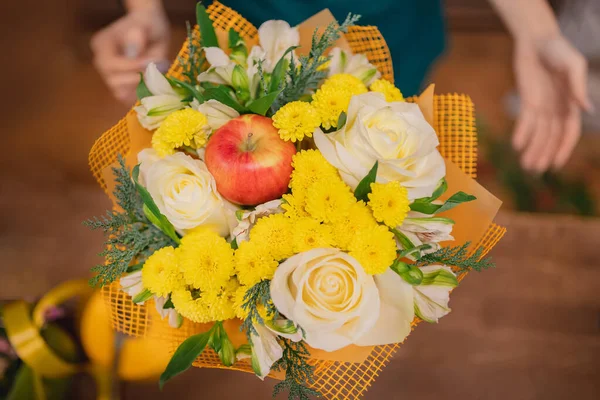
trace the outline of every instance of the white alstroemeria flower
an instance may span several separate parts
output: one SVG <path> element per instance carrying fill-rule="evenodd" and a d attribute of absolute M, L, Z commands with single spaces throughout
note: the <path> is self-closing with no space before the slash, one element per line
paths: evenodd
<path fill-rule="evenodd" d="M 201 104 L 195 98 L 191 104 L 192 108 L 202 113 L 207 117 L 210 128 L 214 131 L 222 126 L 230 120 L 239 116 L 240 114 L 232 108 L 216 100 L 212 99 L 208 100 Z"/>
<path fill-rule="evenodd" d="M 237 64 L 229 58 L 223 50 L 217 47 L 209 47 L 204 49 L 207 61 L 211 65 L 209 69 L 199 74 L 197 78 L 198 82 L 209 82 L 217 84 L 232 85 L 233 79 L 233 74 L 235 67 Z"/>
<path fill-rule="evenodd" d="M 457 279 L 453 271 L 448 267 L 444 265 L 433 265 L 420 268 L 423 273 L 423 279 L 421 284 L 417 286 L 413 286 L 414 294 L 414 303 L 415 313 L 422 319 L 430 323 L 437 322 L 442 317 L 448 314 L 452 310 L 448 307 L 450 291 L 458 285 Z"/>
<path fill-rule="evenodd" d="M 268 375 L 273 364 L 283 356 L 283 350 L 277 339 L 277 334 L 276 334 L 262 325 L 255 323 L 254 326 L 256 332 L 252 332 L 250 336 L 252 351 L 251 361 L 252 367 L 256 375 L 262 380 Z"/>
<path fill-rule="evenodd" d="M 316 129 L 313 136 L 316 145 L 327 161 L 337 168 L 343 180 L 354 190 L 358 184 L 378 161 L 377 182 L 384 183 L 398 180 L 408 191 L 409 200 L 431 196 L 446 172 L 444 160 L 437 148 L 439 141 L 434 129 L 428 124 L 420 110 L 418 105 L 405 102 L 394 102 L 388 103 L 382 93 L 370 92 L 352 97 L 349 106 L 346 123 L 342 129 L 326 135 L 320 129 Z"/>
<path fill-rule="evenodd" d="M 221 197 L 216 188 L 216 182 L 203 161 L 195 159 L 181 152 L 161 158 L 157 158 L 155 149 L 144 149 L 137 155 L 140 163 L 140 182 L 149 192 L 161 213 L 171 222 L 176 230 L 184 235 L 189 230 L 202 226 L 207 227 L 224 237 L 228 236 L 235 223 L 235 212 L 237 208 Z"/>
<path fill-rule="evenodd" d="M 248 240 L 251 227 L 255 224 L 258 218 L 274 214 L 283 213 L 284 211 L 281 207 L 282 202 L 281 199 L 276 199 L 263 204 L 257 205 L 252 211 L 248 210 L 237 210 L 236 215 L 238 222 L 237 226 L 232 230 L 232 237 L 236 239 L 238 245 L 242 242 Z"/>
<path fill-rule="evenodd" d="M 176 328 L 180 328 L 183 322 L 183 317 L 173 308 L 164 309 L 164 306 L 168 299 L 167 297 L 158 296 L 154 296 L 155 306 L 156 310 L 162 318 L 160 319 L 168 318 L 168 322 L 170 327 Z"/>
<path fill-rule="evenodd" d="M 165 118 L 173 112 L 185 107 L 187 104 L 181 101 L 186 97 L 179 93 L 172 87 L 167 79 L 158 69 L 154 63 L 149 63 L 144 74 L 144 83 L 152 95 L 144 98 L 140 100 L 140 105 L 134 108 L 137 114 L 140 124 L 145 128 L 151 130 L 157 129 Z"/>
<path fill-rule="evenodd" d="M 423 255 L 437 251 L 440 247 L 439 243 L 445 241 L 451 241 L 455 239 L 451 234 L 454 225 L 454 221 L 448 218 L 441 217 L 437 217 L 412 211 L 410 211 L 401 226 L 397 227 L 397 230 L 404 234 L 409 241 L 416 247 L 426 244 L 430 244 L 431 248 L 422 250 Z"/>
<path fill-rule="evenodd" d="M 413 296 L 412 287 L 390 269 L 383 274 L 375 276 L 368 275 L 356 259 L 338 249 L 319 248 L 303 252 L 289 258 L 278 267 L 271 282 L 271 296 L 277 309 L 304 330 L 306 343 L 315 348 L 327 351 L 334 351 L 352 344 L 367 346 L 401 342 L 410 332 L 410 324 L 414 316 Z"/>
<path fill-rule="evenodd" d="M 381 74 L 374 65 L 372 65 L 364 54 L 354 54 L 348 53 L 341 49 L 342 48 L 334 47 L 330 53 L 331 59 L 329 64 L 328 75 L 329 76 L 340 73 L 346 73 L 354 76 L 360 79 L 367 87 L 375 80 L 380 78 Z"/>
<path fill-rule="evenodd" d="M 120 280 L 121 289 L 126 293 L 133 298 L 140 294 L 144 289 L 142 281 L 142 271 L 140 270 L 135 272 L 127 274 L 128 275 L 123 276 Z M 138 304 L 143 304 L 142 302 Z"/>
<path fill-rule="evenodd" d="M 263 23 L 258 29 L 260 46 L 266 54 L 265 58 L 267 62 L 263 64 L 264 71 L 270 73 L 289 47 L 298 46 L 300 42 L 299 30 L 295 27 L 291 27 L 288 22 L 281 20 L 270 20 Z M 291 58 L 291 53 L 287 53 L 286 58 Z"/>

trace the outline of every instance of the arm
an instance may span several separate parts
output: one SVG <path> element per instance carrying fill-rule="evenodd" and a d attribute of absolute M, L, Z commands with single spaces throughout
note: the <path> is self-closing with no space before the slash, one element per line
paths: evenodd
<path fill-rule="evenodd" d="M 560 168 L 565 164 L 577 144 L 581 132 L 581 109 L 592 112 L 593 108 L 587 94 L 587 62 L 578 50 L 574 48 L 562 34 L 552 10 L 546 0 L 489 0 L 504 22 L 515 41 L 514 52 L 514 70 L 521 101 L 521 107 L 513 137 L 513 145 L 517 151 L 522 152 L 521 161 L 524 168 L 536 172 L 543 172 L 551 167 Z"/>

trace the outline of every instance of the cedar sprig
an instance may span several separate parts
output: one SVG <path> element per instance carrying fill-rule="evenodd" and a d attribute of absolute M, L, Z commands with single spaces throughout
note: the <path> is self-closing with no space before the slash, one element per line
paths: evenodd
<path fill-rule="evenodd" d="M 478 248 L 475 252 L 469 255 L 469 249 L 470 241 L 460 246 L 442 248 L 432 253 L 424 255 L 416 262 L 417 266 L 424 266 L 434 264 L 442 264 L 455 267 L 461 272 L 472 269 L 479 272 L 485 269 L 494 268 L 495 265 L 490 257 L 483 257 L 484 248 L 482 247 Z"/>
<path fill-rule="evenodd" d="M 119 167 L 113 168 L 116 184 L 113 194 L 121 211 L 108 211 L 103 217 L 94 217 L 84 222 L 85 225 L 94 230 L 98 229 L 102 230 L 106 238 L 103 251 L 99 254 L 107 263 L 94 266 L 92 270 L 96 275 L 90 279 L 90 286 L 103 286 L 116 280 L 124 273 L 132 262 L 143 262 L 158 249 L 174 244 L 172 240 L 148 220 L 143 211 L 143 202 L 136 188 L 129 171 L 122 156 L 118 155 Z"/>
<path fill-rule="evenodd" d="M 296 62 L 292 54 L 287 75 L 288 78 L 285 87 L 274 103 L 272 108 L 274 112 L 288 102 L 299 100 L 303 95 L 310 93 L 317 88 L 320 83 L 327 75 L 327 71 L 318 69 L 329 61 L 330 57 L 323 54 L 340 38 L 341 34 L 346 32 L 349 27 L 354 25 L 360 18 L 360 15 L 353 14 L 349 14 L 342 24 L 330 23 L 321 36 L 316 29 L 313 34 L 309 54 L 300 56 Z"/>
<path fill-rule="evenodd" d="M 308 361 L 310 354 L 304 341 L 295 342 L 289 339 L 279 337 L 279 341 L 283 349 L 283 354 L 281 358 L 273 364 L 273 370 L 281 370 L 285 371 L 285 379 L 274 386 L 273 397 L 285 391 L 288 391 L 288 400 L 310 400 L 310 396 L 319 397 L 321 396 L 319 392 L 307 386 L 314 381 L 314 366 L 310 365 Z"/>
<path fill-rule="evenodd" d="M 256 284 L 246 291 L 242 308 L 248 313 L 244 320 L 240 329 L 245 331 L 250 342 L 250 335 L 253 334 L 258 335 L 254 327 L 254 323 L 265 324 L 259 311 L 259 307 L 264 307 L 268 316 L 272 319 L 276 319 L 279 314 L 277 309 L 272 301 L 270 293 L 270 280 L 264 280 Z"/>
<path fill-rule="evenodd" d="M 187 43 L 188 56 L 187 60 L 181 57 L 177 59 L 182 68 L 182 75 L 186 78 L 187 82 L 193 85 L 197 84 L 197 77 L 202 71 L 202 69 L 206 61 L 201 49 L 198 32 L 193 29 L 189 21 L 186 21 L 186 26 L 187 38 L 186 45 Z"/>

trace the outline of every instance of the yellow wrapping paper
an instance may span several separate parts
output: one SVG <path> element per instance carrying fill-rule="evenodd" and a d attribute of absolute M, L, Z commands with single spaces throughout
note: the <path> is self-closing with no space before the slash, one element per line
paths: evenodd
<path fill-rule="evenodd" d="M 451 245 L 458 245 L 471 240 L 473 250 L 483 246 L 485 255 L 505 233 L 505 229 L 492 223 L 501 203 L 474 180 L 476 175 L 477 141 L 474 119 L 474 107 L 468 96 L 455 94 L 449 95 L 435 95 L 432 85 L 420 97 L 408 100 L 418 103 L 427 121 L 435 128 L 440 140 L 439 150 L 446 160 L 448 187 L 447 196 L 461 190 L 475 195 L 478 199 L 474 202 L 464 204 L 443 214 L 457 221 L 453 233 L 456 239 Z M 315 382 L 312 386 L 327 398 L 344 399 L 357 399 L 363 394 L 400 345 L 396 343 L 382 346 L 364 347 L 350 346 L 342 350 L 330 353 L 311 349 L 311 362 L 315 367 Z M 103 288 L 103 297 L 111 312 L 111 320 L 115 329 L 136 336 L 156 336 L 167 340 L 172 351 L 190 335 L 208 330 L 209 326 L 186 321 L 180 329 L 173 329 L 158 318 L 152 306 L 135 306 L 127 295 L 120 290 L 118 282 Z M 100 138 L 90 152 L 90 166 L 99 183 L 111 197 L 114 186 L 111 168 L 115 163 L 117 153 L 126 154 L 128 166 L 133 167 L 136 163 L 136 156 L 141 149 L 150 147 L 151 133 L 141 127 L 134 112 L 130 111 L 125 118 Z M 385 78 L 393 82 L 393 71 L 388 47 L 376 27 L 356 27 L 350 28 L 347 34 L 338 42 L 339 46 L 352 52 L 365 54 L 371 63 L 375 65 Z M 214 2 L 207 10 L 217 30 L 217 35 L 222 45 L 227 30 L 233 26 L 248 43 L 256 43 L 257 30 L 239 14 L 218 2 Z M 297 50 L 300 54 L 309 48 L 310 38 L 316 26 L 322 29 L 334 19 L 327 9 L 298 26 L 302 48 Z M 194 366 L 237 370 L 253 372 L 248 362 L 242 361 L 229 368 L 222 366 L 218 357 L 213 351 L 207 350 L 195 361 Z M 239 332 L 239 321 L 227 321 L 224 327 L 235 345 L 245 342 L 244 335 Z M 170 76 L 181 77 L 181 67 L 176 61 L 169 71 Z M 185 43 L 179 55 L 185 59 L 188 55 Z M 415 319 L 413 327 L 420 321 Z M 272 374 L 276 379 L 282 376 Z"/>

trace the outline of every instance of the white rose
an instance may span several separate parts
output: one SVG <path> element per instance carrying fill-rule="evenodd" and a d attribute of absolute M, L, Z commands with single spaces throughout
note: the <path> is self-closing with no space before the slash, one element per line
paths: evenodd
<path fill-rule="evenodd" d="M 209 126 L 213 130 L 218 129 L 230 120 L 239 116 L 240 114 L 232 108 L 216 100 L 212 99 L 208 100 L 201 104 L 195 99 L 191 102 L 191 107 L 202 113 L 207 117 Z"/>
<path fill-rule="evenodd" d="M 291 27 L 286 21 L 278 20 L 270 20 L 263 23 L 258 29 L 259 39 L 259 44 L 266 54 L 266 63 L 263 67 L 265 71 L 270 73 L 288 48 L 292 46 L 298 46 L 300 42 L 299 32 L 296 27 Z M 292 57 L 289 52 L 287 58 Z"/>
<path fill-rule="evenodd" d="M 346 73 L 354 76 L 360 79 L 365 85 L 369 86 L 375 80 L 380 78 L 381 74 L 374 65 L 372 65 L 364 54 L 355 54 L 347 53 L 340 48 L 336 47 L 332 49 L 330 54 L 331 58 L 328 70 L 328 76 L 340 73 Z"/>
<path fill-rule="evenodd" d="M 345 126 L 339 131 L 325 135 L 320 129 L 315 130 L 314 137 L 316 145 L 326 159 L 338 169 L 345 182 L 354 189 L 374 165 L 378 161 L 377 182 L 384 183 L 391 181 L 399 181 L 408 191 L 409 200 L 431 196 L 441 178 L 445 176 L 445 166 L 443 158 L 437 149 L 439 143 L 436 133 L 423 117 L 418 105 L 405 102 L 386 102 L 383 94 L 370 92 L 352 97 L 350 102 Z"/>
<path fill-rule="evenodd" d="M 140 124 L 145 128 L 151 130 L 157 129 L 168 115 L 177 110 L 184 108 L 186 104 L 182 100 L 186 97 L 172 88 L 169 82 L 166 78 L 158 69 L 154 63 L 149 63 L 144 74 L 144 82 L 149 91 L 153 95 L 144 98 L 140 100 L 140 105 L 134 108 L 137 114 Z"/>
<path fill-rule="evenodd" d="M 319 248 L 311 250 L 292 256 L 278 267 L 272 280 L 270 290 L 273 301 L 280 313 L 300 327 L 305 332 L 305 341 L 312 347 L 329 351 L 334 351 L 351 344 L 364 345 L 384 344 L 402 341 L 410 331 L 410 323 L 414 315 L 412 288 L 398 277 L 390 285 L 387 273 L 375 278 L 366 273 L 358 261 L 340 250 Z"/>
<path fill-rule="evenodd" d="M 217 191 L 215 181 L 203 161 L 197 160 L 180 152 L 159 159 L 154 149 L 145 149 L 138 154 L 138 160 L 140 164 L 140 182 L 148 191 L 162 214 L 172 223 L 175 228 L 182 233 L 199 226 L 209 227 L 223 237 L 227 237 L 235 222 L 235 207 L 223 199 Z"/>

